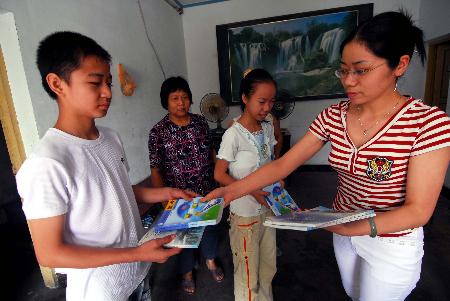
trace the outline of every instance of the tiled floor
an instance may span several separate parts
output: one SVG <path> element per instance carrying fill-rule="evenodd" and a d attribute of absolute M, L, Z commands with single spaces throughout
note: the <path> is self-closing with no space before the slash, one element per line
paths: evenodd
<path fill-rule="evenodd" d="M 274 299 L 286 301 L 293 300 L 326 300 L 349 300 L 342 287 L 332 247 L 331 234 L 322 230 L 305 233 L 291 230 L 279 230 L 277 234 L 278 246 L 282 253 L 277 259 L 278 271 L 273 281 Z M 450 201 L 442 197 L 436 209 L 432 222 L 426 227 L 425 252 L 422 269 L 422 275 L 417 287 L 407 299 L 409 301 L 439 301 L 450 300 L 450 287 L 447 282 L 450 271 Z M 174 258 L 163 264 L 154 264 L 152 268 L 153 301 L 195 300 L 220 301 L 233 300 L 232 261 L 229 245 L 227 224 L 224 217 L 220 225 L 220 233 L 219 256 L 226 274 L 224 282 L 218 284 L 213 281 L 202 260 L 196 272 L 197 280 L 197 292 L 192 296 L 184 295 L 179 288 L 179 278 L 176 274 L 176 262 Z M 302 207 L 310 208 L 319 204 L 329 206 L 335 193 L 336 181 L 335 174 L 328 172 L 303 172 L 293 174 L 289 191 Z M 28 244 L 15 244 L 21 251 L 14 251 L 9 255 L 12 263 L 16 259 L 15 267 L 20 261 L 20 284 L 15 291 L 19 293 L 13 300 L 64 300 L 64 289 L 48 289 L 44 288 Z"/>

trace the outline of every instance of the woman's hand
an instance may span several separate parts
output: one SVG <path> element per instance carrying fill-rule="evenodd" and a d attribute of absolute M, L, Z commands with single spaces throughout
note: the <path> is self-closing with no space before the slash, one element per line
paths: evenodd
<path fill-rule="evenodd" d="M 229 204 L 233 199 L 231 195 L 232 194 L 227 191 L 226 187 L 220 187 L 215 189 L 209 193 L 200 200 L 202 202 L 207 202 L 213 199 L 220 198 L 224 197 L 224 206 L 228 206 Z"/>
<path fill-rule="evenodd" d="M 332 226 L 324 228 L 325 230 L 344 236 L 358 236 L 369 235 L 371 232 L 371 228 L 368 219 L 361 219 L 363 220 L 359 220 L 342 224 Z M 385 213 L 377 213 L 378 217 L 383 215 Z"/>
<path fill-rule="evenodd" d="M 214 190 L 209 193 L 199 201 L 203 202 L 207 202 L 213 199 L 224 197 L 224 205 L 227 206 L 235 199 L 237 198 L 233 192 L 228 189 L 228 186 L 224 187 L 221 187 Z M 267 207 L 268 207 L 267 203 L 264 198 L 264 196 L 271 194 L 267 192 L 262 190 L 257 190 L 251 193 L 251 194 L 258 202 L 259 203 Z"/>
<path fill-rule="evenodd" d="M 344 236 L 349 236 L 348 229 L 347 230 L 348 226 L 347 224 L 341 224 L 337 225 L 331 226 L 324 228 L 324 229 L 333 233 L 338 234 Z"/>

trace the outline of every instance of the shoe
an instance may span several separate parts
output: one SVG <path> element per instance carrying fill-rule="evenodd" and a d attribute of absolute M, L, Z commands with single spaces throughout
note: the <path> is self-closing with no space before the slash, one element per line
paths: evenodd
<path fill-rule="evenodd" d="M 195 284 L 193 278 L 191 279 L 184 279 L 183 277 L 181 284 L 182 288 L 185 293 L 189 295 L 193 295 L 195 292 Z"/>
<path fill-rule="evenodd" d="M 217 266 L 215 269 L 208 269 L 210 272 L 214 280 L 218 283 L 222 282 L 224 278 L 224 274 L 222 269 L 221 268 Z"/>

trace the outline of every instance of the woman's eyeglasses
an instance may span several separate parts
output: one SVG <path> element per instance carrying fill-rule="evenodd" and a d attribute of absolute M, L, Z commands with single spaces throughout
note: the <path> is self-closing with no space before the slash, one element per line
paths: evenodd
<path fill-rule="evenodd" d="M 351 74 L 354 78 L 359 78 L 372 71 L 381 66 L 385 64 L 385 62 L 371 68 L 361 68 L 353 70 L 347 69 L 337 69 L 335 72 L 335 76 L 341 79 L 345 78 L 349 75 Z"/>

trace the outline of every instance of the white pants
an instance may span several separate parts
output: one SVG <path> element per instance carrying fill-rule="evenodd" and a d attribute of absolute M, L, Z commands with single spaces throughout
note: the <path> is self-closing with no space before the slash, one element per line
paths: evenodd
<path fill-rule="evenodd" d="M 408 296 L 415 287 L 420 277 L 421 266 L 423 254 L 423 228 L 418 228 L 410 234 L 400 237 L 380 237 L 372 238 L 368 236 L 361 236 L 349 237 L 333 234 L 334 251 L 340 272 L 344 288 L 347 294 L 353 300 L 370 301 L 403 300 Z"/>

